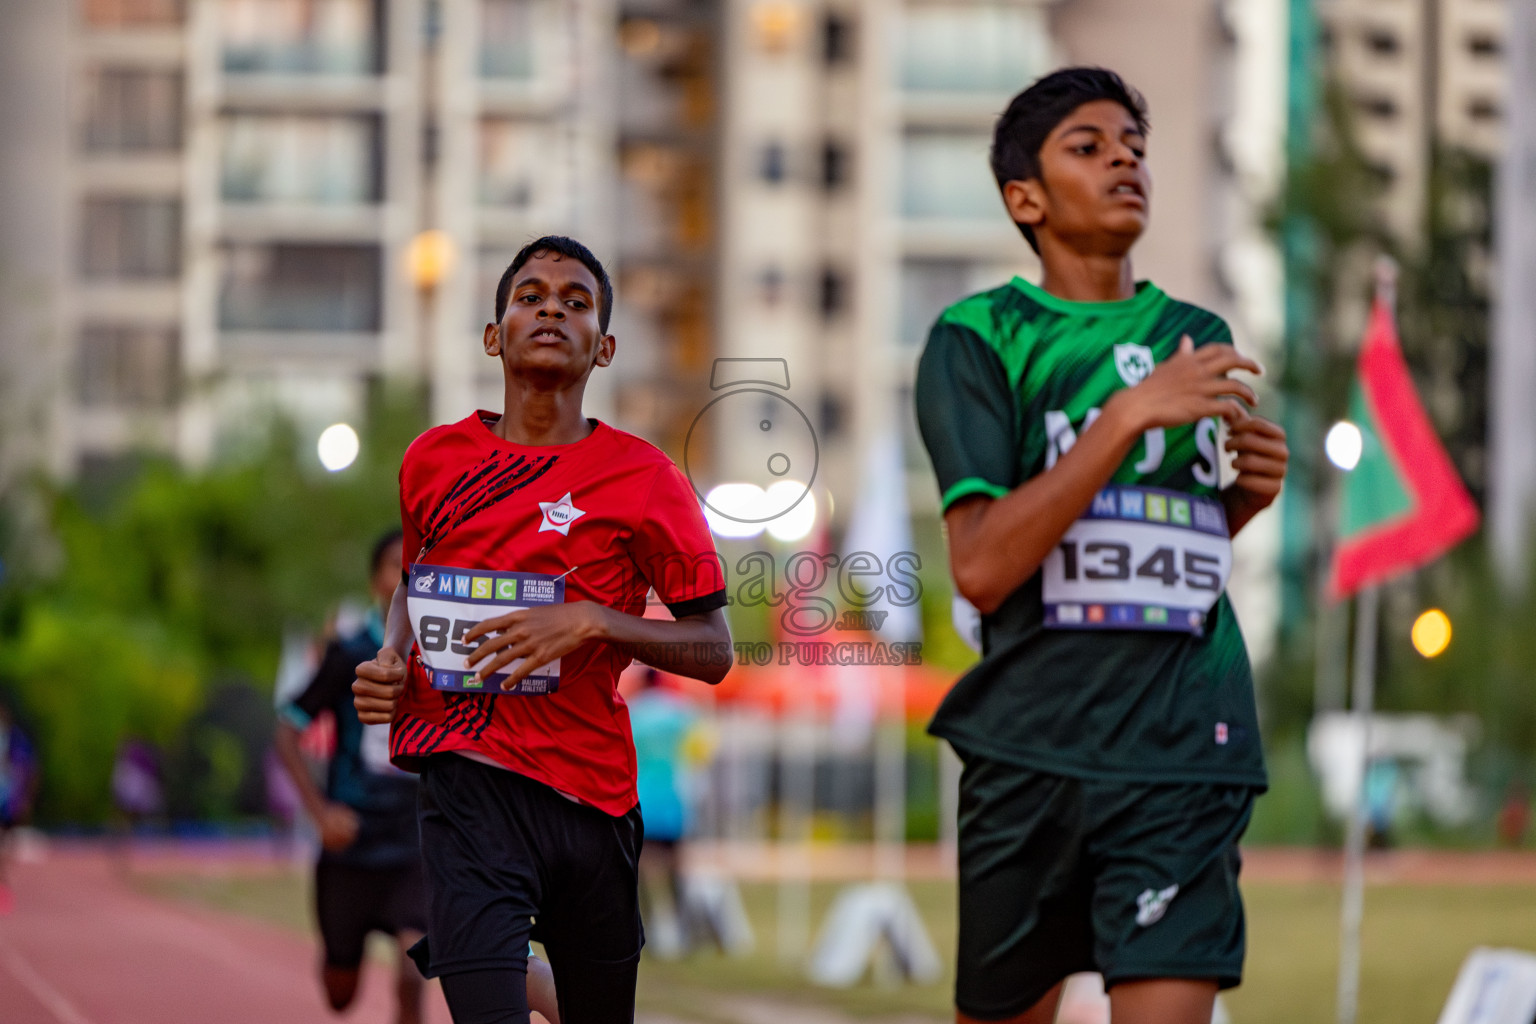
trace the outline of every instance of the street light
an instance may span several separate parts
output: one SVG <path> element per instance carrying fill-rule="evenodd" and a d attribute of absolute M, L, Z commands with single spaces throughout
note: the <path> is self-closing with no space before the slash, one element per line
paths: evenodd
<path fill-rule="evenodd" d="M 359 453 L 360 445 L 358 435 L 352 427 L 345 423 L 337 423 L 328 427 L 320 434 L 317 444 L 317 454 L 320 461 L 327 470 L 334 473 L 345 469 L 355 461 Z"/>
<path fill-rule="evenodd" d="M 1343 419 L 1332 426 L 1325 437 L 1325 452 L 1329 460 L 1337 467 L 1346 472 L 1352 471 L 1358 464 L 1363 452 L 1363 435 L 1358 425 Z"/>
<path fill-rule="evenodd" d="M 1452 638 L 1452 626 L 1447 614 L 1437 608 L 1432 608 L 1419 615 L 1412 626 L 1411 635 L 1412 644 L 1417 652 L 1427 659 L 1436 657 L 1446 650 Z"/>
<path fill-rule="evenodd" d="M 439 229 L 424 230 L 414 236 L 408 245 L 405 255 L 405 267 L 410 278 L 417 288 L 425 292 L 433 291 L 451 271 L 456 257 L 453 241 L 447 232 Z"/>

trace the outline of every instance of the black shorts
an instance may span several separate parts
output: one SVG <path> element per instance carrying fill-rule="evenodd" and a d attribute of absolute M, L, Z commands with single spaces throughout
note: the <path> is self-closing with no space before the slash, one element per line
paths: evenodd
<path fill-rule="evenodd" d="M 570 800 L 549 787 L 519 774 L 450 754 L 431 756 L 423 772 L 420 799 L 421 838 L 428 893 L 428 938 L 411 952 L 426 977 L 505 967 L 525 970 L 530 938 L 545 944 L 558 989 L 569 983 L 579 987 L 584 965 L 597 972 L 634 971 L 644 942 L 638 904 L 638 862 L 644 832 L 638 807 L 619 818 Z"/>
<path fill-rule="evenodd" d="M 363 867 L 321 859 L 316 869 L 315 888 L 316 910 L 327 966 L 348 969 L 359 968 L 363 959 L 367 934 L 373 930 L 396 936 L 404 931 L 426 932 L 426 902 L 423 875 L 419 864 L 395 867 Z"/>
<path fill-rule="evenodd" d="M 1068 974 L 1098 970 L 1108 984 L 1146 978 L 1214 979 L 1223 989 L 1239 984 L 1244 956 L 1244 914 L 1237 883 L 1240 864 L 1238 842 L 1251 816 L 1255 792 L 1248 787 L 1219 784 L 1137 784 L 1074 779 L 971 756 L 962 774 L 959 822 L 959 946 L 955 1006 L 976 1019 L 1004 1019 L 1026 1011 Z"/>

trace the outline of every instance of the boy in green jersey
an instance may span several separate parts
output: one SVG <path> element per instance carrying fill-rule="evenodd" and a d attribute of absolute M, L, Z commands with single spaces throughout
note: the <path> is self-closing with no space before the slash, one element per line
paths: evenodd
<path fill-rule="evenodd" d="M 952 572 L 958 591 L 982 612 L 983 658 L 950 692 L 931 725 L 964 759 L 960 809 L 960 917 L 957 1020 L 1050 1024 L 1067 974 L 1089 970 L 1104 974 L 1116 1024 L 1208 1024 L 1217 990 L 1239 983 L 1245 943 L 1237 844 L 1265 781 L 1248 656 L 1224 588 L 1231 564 L 1230 537 L 1277 496 L 1288 460 L 1283 430 L 1249 412 L 1257 396 L 1228 373 L 1261 369 L 1234 349 L 1222 319 L 1133 279 L 1129 251 L 1146 226 L 1150 194 L 1144 101 L 1111 71 L 1075 67 L 1044 77 L 1016 98 L 997 123 L 991 162 L 1008 211 L 1044 265 L 1040 287 L 1019 279 L 954 304 L 935 323 L 920 362 L 915 393 L 919 423 L 941 487 Z M 1237 476 L 1221 488 L 1220 422 Z"/>

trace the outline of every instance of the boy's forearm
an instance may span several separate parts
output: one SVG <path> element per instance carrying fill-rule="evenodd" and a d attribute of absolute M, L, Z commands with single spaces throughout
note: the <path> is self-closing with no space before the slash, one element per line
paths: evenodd
<path fill-rule="evenodd" d="M 402 583 L 397 585 L 386 616 L 383 646 L 394 650 L 403 661 L 407 659 L 414 640 L 407 607 L 407 589 Z"/>
<path fill-rule="evenodd" d="M 317 821 L 325 808 L 325 797 L 316 785 L 298 747 L 299 732 L 290 722 L 279 719 L 274 737 L 274 749 L 297 790 L 302 804 L 310 818 Z"/>
<path fill-rule="evenodd" d="M 642 618 L 600 605 L 598 638 L 621 647 L 633 658 L 658 669 L 711 683 L 720 682 L 731 666 L 731 650 L 729 629 L 722 610 L 671 620 Z"/>
<path fill-rule="evenodd" d="M 952 569 L 959 593 L 984 613 L 990 613 L 1031 576 L 1122 464 L 1141 434 L 1141 427 L 1113 400 L 1056 465 L 995 500 L 979 499 L 955 506 L 945 515 Z"/>

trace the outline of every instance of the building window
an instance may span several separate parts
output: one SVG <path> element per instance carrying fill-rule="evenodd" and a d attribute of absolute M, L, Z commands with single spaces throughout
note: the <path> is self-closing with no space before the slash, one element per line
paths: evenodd
<path fill-rule="evenodd" d="M 911 348 L 921 348 L 925 343 L 930 329 L 945 308 L 967 295 L 972 274 L 970 264 L 962 260 L 946 259 L 906 259 L 901 266 L 899 306 L 900 313 L 899 340 L 902 345 Z"/>
<path fill-rule="evenodd" d="M 531 81 L 546 77 L 567 64 L 569 33 L 563 19 L 567 16 L 558 0 L 482 0 L 479 40 L 480 68 L 482 77 Z"/>
<path fill-rule="evenodd" d="M 181 75 L 173 71 L 130 69 L 96 69 L 86 79 L 86 116 L 84 144 L 87 151 L 134 153 L 176 151 L 181 145 L 183 100 Z"/>
<path fill-rule="evenodd" d="M 922 4 L 908 10 L 904 22 L 899 62 L 901 83 L 908 90 L 996 93 L 1016 93 L 1048 68 L 1050 63 L 1049 39 L 1043 6 Z"/>
<path fill-rule="evenodd" d="M 481 121 L 479 136 L 479 201 L 482 205 L 510 209 L 549 224 L 568 223 L 571 213 L 571 184 L 575 179 L 575 149 L 562 126 L 556 122 L 491 118 Z"/>
<path fill-rule="evenodd" d="M 375 332 L 380 326 L 380 254 L 377 247 L 365 245 L 276 245 L 230 246 L 223 252 L 219 320 L 221 329 L 235 331 Z"/>
<path fill-rule="evenodd" d="M 1469 36 L 1467 42 L 1468 49 L 1474 55 L 1481 58 L 1494 58 L 1500 56 L 1503 51 L 1502 42 L 1498 37 L 1484 33 L 1476 33 Z"/>
<path fill-rule="evenodd" d="M 317 204 L 350 204 L 375 202 L 381 197 L 381 129 L 376 117 L 369 115 L 347 116 L 302 116 L 241 114 L 228 116 L 223 122 L 221 182 L 222 197 L 227 201 Z"/>
<path fill-rule="evenodd" d="M 784 272 L 777 265 L 770 265 L 763 268 L 758 272 L 756 284 L 760 303 L 768 307 L 777 307 L 783 300 L 786 285 Z"/>
<path fill-rule="evenodd" d="M 180 272 L 182 246 L 180 203 L 174 199 L 131 197 L 100 197 L 86 200 L 83 212 L 81 270 L 87 280 L 163 280 L 176 278 Z"/>
<path fill-rule="evenodd" d="M 1396 118 L 1399 112 L 1397 103 L 1392 98 L 1384 96 L 1360 97 L 1358 103 L 1361 110 L 1370 116 L 1381 119 L 1391 119 Z"/>
<path fill-rule="evenodd" d="M 1363 41 L 1367 48 L 1374 53 L 1381 56 L 1393 56 L 1400 52 L 1401 44 L 1397 35 L 1388 29 L 1382 28 L 1373 28 L 1364 30 Z"/>
<path fill-rule="evenodd" d="M 84 328 L 80 336 L 76 363 L 79 400 L 86 407 L 162 409 L 172 405 L 176 399 L 179 378 L 178 333 L 175 328 L 156 326 L 91 325 Z"/>
<path fill-rule="evenodd" d="M 829 191 L 836 190 L 846 184 L 850 175 L 850 159 L 848 149 L 844 144 L 834 139 L 828 139 L 823 144 L 821 154 L 821 171 L 820 178 L 822 186 Z"/>
<path fill-rule="evenodd" d="M 1495 121 L 1501 116 L 1501 107 L 1497 102 L 1486 97 L 1479 97 L 1471 100 L 1467 105 L 1467 114 L 1473 121 Z"/>
<path fill-rule="evenodd" d="M 901 213 L 910 218 L 986 219 L 994 220 L 1002 213 L 996 184 L 989 170 L 990 136 L 972 132 L 924 131 L 907 133 L 902 144 Z"/>
<path fill-rule="evenodd" d="M 846 275 L 832 267 L 824 267 L 820 273 L 818 291 L 818 309 L 823 319 L 829 321 L 835 319 L 846 311 L 849 305 L 848 284 Z"/>
<path fill-rule="evenodd" d="M 825 14 L 822 24 L 822 54 L 825 65 L 829 67 L 837 67 L 847 63 L 853 58 L 853 25 L 851 19 L 839 12 L 830 11 Z"/>
<path fill-rule="evenodd" d="M 381 71 L 379 11 L 375 0 L 223 0 L 220 19 L 223 33 L 223 64 L 226 71 L 238 73 L 369 74 Z"/>
<path fill-rule="evenodd" d="M 757 176 L 763 182 L 776 185 L 782 183 L 787 175 L 787 159 L 785 147 L 780 142 L 770 142 L 762 146 L 759 152 Z"/>
<path fill-rule="evenodd" d="M 181 0 L 84 0 L 84 22 L 94 27 L 124 27 L 180 24 L 183 16 L 183 6 Z"/>

